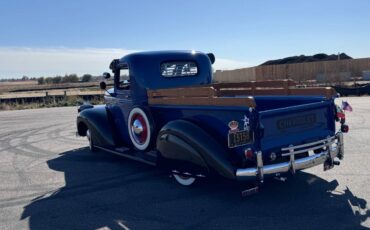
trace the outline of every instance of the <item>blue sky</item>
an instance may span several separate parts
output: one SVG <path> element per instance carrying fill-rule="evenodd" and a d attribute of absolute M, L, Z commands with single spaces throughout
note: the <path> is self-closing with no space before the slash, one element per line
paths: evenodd
<path fill-rule="evenodd" d="M 139 0 L 133 1 L 57 0 L 1 0 L 0 5 L 0 77 L 11 77 L 53 75 L 69 73 L 82 74 L 88 72 L 95 74 L 105 71 L 111 59 L 135 51 L 143 50 L 192 49 L 208 52 L 213 52 L 216 56 L 216 69 L 230 69 L 257 65 L 267 60 L 302 54 L 310 55 L 323 52 L 329 54 L 343 52 L 356 58 L 370 57 L 370 1 L 365 0 L 349 1 L 316 0 L 304 1 L 291 0 L 283 1 L 253 1 L 231 0 L 227 1 L 191 0 L 184 1 L 166 0 L 147 1 Z"/>

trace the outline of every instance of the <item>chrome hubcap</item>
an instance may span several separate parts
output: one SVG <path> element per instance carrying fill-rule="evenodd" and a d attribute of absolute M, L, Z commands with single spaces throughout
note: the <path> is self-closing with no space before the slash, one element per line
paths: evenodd
<path fill-rule="evenodd" d="M 133 132 L 137 135 L 143 134 L 142 133 L 144 129 L 142 123 L 141 124 L 140 120 L 136 119 L 136 121 L 135 119 L 132 126 Z"/>
<path fill-rule="evenodd" d="M 145 121 L 142 115 L 138 114 L 135 114 L 131 122 L 131 132 L 136 143 L 141 145 L 145 143 L 148 137 L 148 129 L 146 125 Z"/>

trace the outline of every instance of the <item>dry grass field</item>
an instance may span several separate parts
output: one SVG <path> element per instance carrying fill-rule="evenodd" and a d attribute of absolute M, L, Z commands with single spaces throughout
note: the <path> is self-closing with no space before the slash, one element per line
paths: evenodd
<path fill-rule="evenodd" d="M 46 96 L 46 92 L 48 92 L 48 95 L 53 96 L 60 96 L 64 95 L 65 91 L 67 96 L 91 95 L 104 94 L 102 93 L 104 92 L 99 89 L 65 89 L 59 90 L 61 89 L 58 89 L 54 90 L 46 90 L 48 91 L 42 90 L 33 91 L 15 92 L 10 92 L 2 94 L 0 94 L 0 99 L 20 98 L 35 97 L 42 97 Z"/>
<path fill-rule="evenodd" d="M 37 81 L 18 81 L 14 82 L 0 82 L 0 110 L 28 109 L 33 108 L 69 106 L 76 105 L 82 101 L 86 101 L 82 98 L 91 98 L 91 101 L 95 104 L 101 103 L 101 97 L 104 93 L 104 91 L 100 90 L 97 82 L 83 82 L 71 83 L 47 84 L 39 85 Z"/>
<path fill-rule="evenodd" d="M 44 91 L 57 89 L 61 90 L 66 89 L 77 89 L 84 90 L 92 88 L 98 89 L 99 85 L 99 82 L 84 82 L 68 83 L 50 84 L 46 84 L 40 85 L 35 81 L 19 81 L 15 82 L 0 82 L 0 94 L 4 94 L 12 92 L 34 91 Z"/>
<path fill-rule="evenodd" d="M 32 88 L 38 85 L 37 81 L 17 81 L 13 82 L 0 82 L 0 94 L 2 93 L 11 91 L 15 89 L 21 89 Z"/>
<path fill-rule="evenodd" d="M 36 85 L 38 84 L 36 80 L 30 80 L 26 81 L 10 81 L 0 82 L 0 87 L 3 86 L 7 86 L 22 85 Z"/>

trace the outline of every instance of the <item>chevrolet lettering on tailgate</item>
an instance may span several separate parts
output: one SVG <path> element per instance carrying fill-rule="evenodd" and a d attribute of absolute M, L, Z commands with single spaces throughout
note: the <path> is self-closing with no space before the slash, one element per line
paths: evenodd
<path fill-rule="evenodd" d="M 283 119 L 281 119 L 277 121 L 277 125 L 278 129 L 282 130 L 296 127 L 301 126 L 305 126 L 314 124 L 316 121 L 316 114 L 306 114 L 308 115 L 295 116 Z"/>

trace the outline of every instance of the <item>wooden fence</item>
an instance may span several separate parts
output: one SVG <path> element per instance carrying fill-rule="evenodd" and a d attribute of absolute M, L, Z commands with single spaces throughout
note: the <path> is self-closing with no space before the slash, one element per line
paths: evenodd
<path fill-rule="evenodd" d="M 215 82 L 232 82 L 255 81 L 269 80 L 286 79 L 292 79 L 298 82 L 316 81 L 319 83 L 334 83 L 349 80 L 353 77 L 361 77 L 364 71 L 370 70 L 370 58 L 364 58 L 362 59 L 356 59 L 344 60 L 330 61 L 312 62 L 292 64 L 287 64 L 263 66 L 258 66 L 254 67 L 223 71 L 216 70 L 213 78 Z"/>

